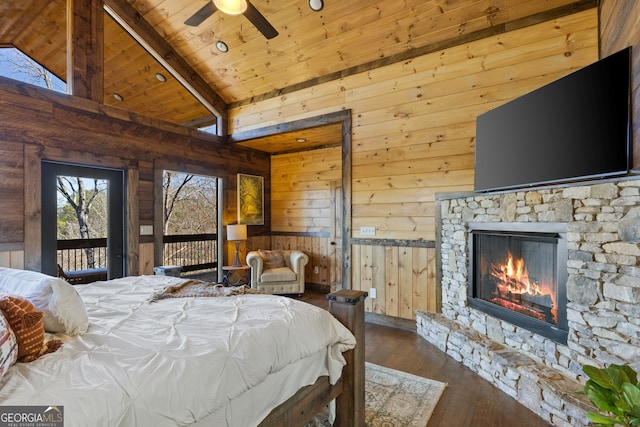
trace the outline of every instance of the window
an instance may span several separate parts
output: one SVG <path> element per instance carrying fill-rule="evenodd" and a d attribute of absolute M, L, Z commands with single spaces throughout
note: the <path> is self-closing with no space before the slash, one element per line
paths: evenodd
<path fill-rule="evenodd" d="M 218 246 L 217 248 L 218 230 L 218 178 L 214 177 L 164 170 L 163 175 L 163 230 L 164 252 L 163 261 L 164 265 L 174 265 L 181 266 L 183 272 L 217 268 Z"/>
<path fill-rule="evenodd" d="M 217 125 L 215 124 L 211 124 L 213 125 L 209 125 L 202 127 L 198 128 L 198 130 L 214 135 L 217 135 Z"/>
<path fill-rule="evenodd" d="M 51 72 L 31 58 L 23 53 L 18 49 L 11 47 L 0 48 L 0 75 L 24 82 L 32 84 L 59 92 L 66 93 L 66 83 L 57 77 Z"/>

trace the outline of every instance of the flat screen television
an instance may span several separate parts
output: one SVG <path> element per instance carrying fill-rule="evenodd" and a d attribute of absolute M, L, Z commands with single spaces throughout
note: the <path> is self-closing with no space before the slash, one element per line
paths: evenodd
<path fill-rule="evenodd" d="M 479 116 L 476 125 L 475 170 L 475 191 L 481 192 L 504 189 L 516 188 L 626 174 L 630 168 L 632 146 L 631 141 L 631 81 L 630 48 L 629 47 Z"/>

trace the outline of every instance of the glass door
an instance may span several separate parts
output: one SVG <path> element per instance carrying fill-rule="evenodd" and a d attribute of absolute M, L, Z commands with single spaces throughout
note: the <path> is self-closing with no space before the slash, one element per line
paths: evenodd
<path fill-rule="evenodd" d="M 126 270 L 125 261 L 125 250 L 124 171 L 120 170 L 51 162 L 42 162 L 42 272 L 52 275 L 66 274 L 76 283 L 84 283 L 96 280 L 123 277 Z"/>

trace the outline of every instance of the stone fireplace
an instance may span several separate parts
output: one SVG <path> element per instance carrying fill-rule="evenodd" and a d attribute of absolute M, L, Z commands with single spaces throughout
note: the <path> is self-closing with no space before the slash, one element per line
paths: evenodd
<path fill-rule="evenodd" d="M 629 177 L 624 179 L 595 181 L 567 186 L 555 186 L 492 193 L 446 194 L 437 196 L 438 282 L 441 287 L 441 313 L 417 312 L 417 330 L 421 336 L 554 425 L 571 426 L 588 426 L 585 411 L 593 410 L 584 396 L 574 393 L 582 388 L 581 368 L 585 364 L 630 364 L 638 370 L 640 358 L 640 179 Z M 528 286 L 547 286 L 551 280 L 556 289 L 534 291 L 532 296 L 515 296 Z M 478 244 L 492 250 L 491 259 L 479 259 L 474 247 Z M 527 279 L 513 278 L 510 273 L 526 266 Z M 504 306 L 517 307 L 505 315 Z M 474 288 L 474 281 L 480 281 L 480 288 Z M 561 330 L 559 336 L 547 331 Z M 519 321 L 524 316 L 535 320 Z"/>

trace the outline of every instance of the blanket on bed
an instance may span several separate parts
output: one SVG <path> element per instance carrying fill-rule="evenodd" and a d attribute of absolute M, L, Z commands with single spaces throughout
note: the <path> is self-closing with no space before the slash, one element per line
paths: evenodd
<path fill-rule="evenodd" d="M 189 279 L 182 283 L 168 286 L 160 291 L 153 294 L 148 301 L 153 302 L 168 298 L 191 297 L 221 297 L 245 294 L 264 294 L 265 292 L 253 289 L 244 285 L 240 286 L 236 286 L 226 287 L 220 284 L 215 284 L 193 279 Z"/>

